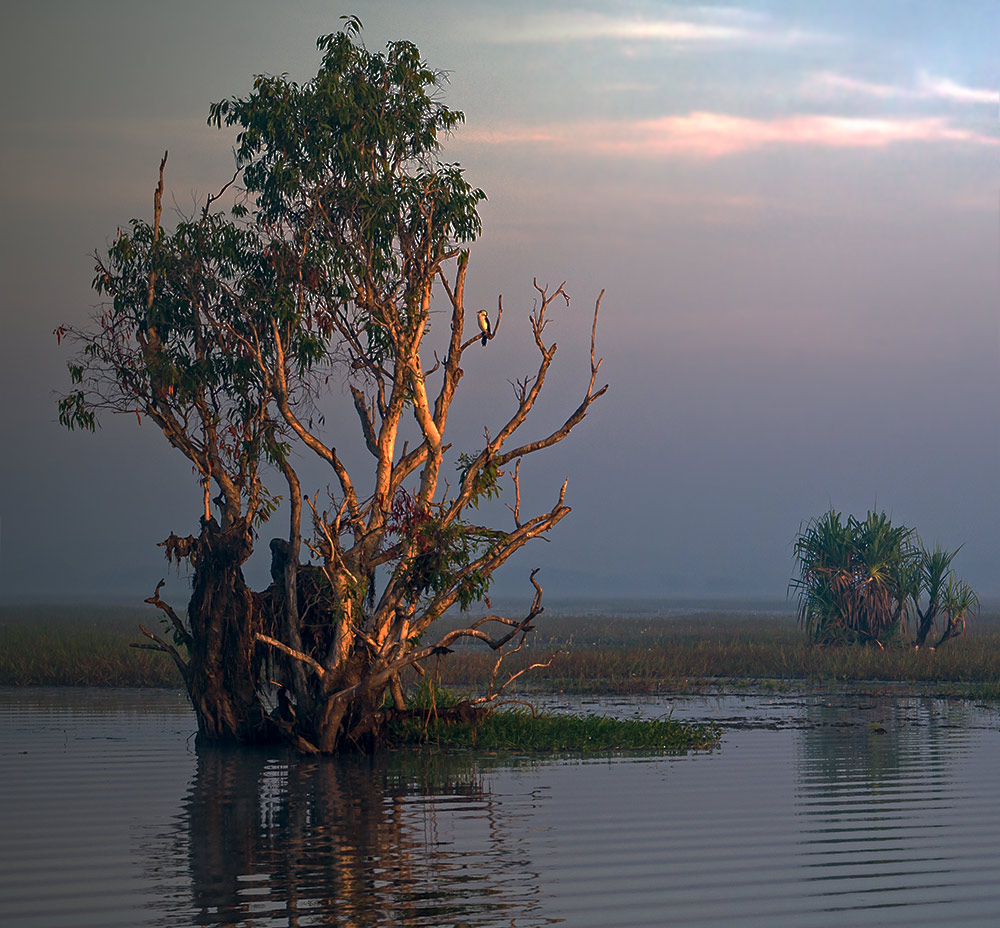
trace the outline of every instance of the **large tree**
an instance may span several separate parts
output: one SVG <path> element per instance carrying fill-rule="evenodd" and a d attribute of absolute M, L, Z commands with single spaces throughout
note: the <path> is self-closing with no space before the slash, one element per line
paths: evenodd
<path fill-rule="evenodd" d="M 164 541 L 167 557 L 191 562 L 194 584 L 185 619 L 155 593 L 149 600 L 169 616 L 173 641 L 147 631 L 152 647 L 168 652 L 181 670 L 205 736 L 246 743 L 282 735 L 307 752 L 373 746 L 387 720 L 406 711 L 405 673 L 462 638 L 478 639 L 502 654 L 521 643 L 541 608 L 541 587 L 523 618 L 483 615 L 435 637 L 430 628 L 453 605 L 464 611 L 486 596 L 493 573 L 529 540 L 544 535 L 568 513 L 565 482 L 546 511 L 527 517 L 521 510 L 520 461 L 564 439 L 607 388 L 598 386 L 594 342 L 600 296 L 593 307 L 589 377 L 576 407 L 555 430 L 522 437 L 557 350 L 545 334 L 555 304 L 569 304 L 565 289 L 539 286 L 529 320 L 538 362 L 533 374 L 514 382 L 513 403 L 497 423 L 484 423 L 482 446 L 459 453 L 444 438 L 467 347 L 497 337 L 504 307 L 466 335 L 465 283 L 483 192 L 469 184 L 459 166 L 438 160 L 439 139 L 464 118 L 440 102 L 441 74 L 428 68 L 412 43 L 392 42 L 380 53 L 365 48 L 355 19 L 343 31 L 318 39 L 323 61 L 315 78 L 301 86 L 284 76 L 258 76 L 251 94 L 212 105 L 210 123 L 236 127 L 236 176 L 194 216 L 166 231 L 161 216 L 165 155 L 150 223 L 134 220 L 97 262 L 94 286 L 107 302 L 91 328 L 58 330 L 81 347 L 69 366 L 75 388 L 59 402 L 64 425 L 94 429 L 101 410 L 128 412 L 151 421 L 192 464 L 201 481 L 199 531 Z M 255 594 L 242 573 L 261 525 L 275 512 L 279 497 L 288 501 L 288 535 L 271 540 L 273 584 Z M 314 455 L 332 474 L 324 496 L 302 487 L 298 462 Z M 510 524 L 503 528 L 478 523 L 479 504 L 507 492 Z M 327 413 L 338 397 L 332 386 L 347 385 L 358 427 L 347 437 L 343 420 Z M 348 467 L 345 440 L 367 448 L 370 468 Z M 507 679 L 498 673 L 495 684 L 459 712 L 490 704 Z M 434 301 L 445 303 L 444 333 L 432 343 Z"/>

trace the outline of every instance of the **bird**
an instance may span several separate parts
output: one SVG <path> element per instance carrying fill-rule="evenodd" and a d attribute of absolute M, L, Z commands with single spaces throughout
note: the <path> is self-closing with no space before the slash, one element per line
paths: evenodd
<path fill-rule="evenodd" d="M 479 328 L 482 333 L 481 343 L 484 347 L 492 334 L 489 320 L 486 309 L 483 309 L 478 312 L 477 316 Z"/>
<path fill-rule="evenodd" d="M 278 703 L 274 711 L 275 717 L 279 720 L 289 725 L 294 725 L 296 718 L 296 711 L 286 687 L 282 685 L 279 688 L 277 695 Z"/>

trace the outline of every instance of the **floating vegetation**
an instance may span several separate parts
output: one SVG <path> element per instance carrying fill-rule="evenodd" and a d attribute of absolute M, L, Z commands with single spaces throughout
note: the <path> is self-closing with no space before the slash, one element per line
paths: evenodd
<path fill-rule="evenodd" d="M 719 742 L 720 730 L 716 725 L 680 721 L 667 718 L 653 719 L 642 718 L 618 719 L 602 716 L 557 715 L 534 712 L 527 708 L 497 710 L 474 722 L 440 722 L 430 711 L 424 719 L 415 718 L 392 724 L 389 737 L 394 745 L 434 745 L 442 748 L 487 751 L 594 753 L 701 749 L 713 747 Z"/>

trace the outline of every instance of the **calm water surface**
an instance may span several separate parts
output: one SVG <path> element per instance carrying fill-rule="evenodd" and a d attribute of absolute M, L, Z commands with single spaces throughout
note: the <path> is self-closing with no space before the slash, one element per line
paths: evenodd
<path fill-rule="evenodd" d="M 902 696 L 828 693 L 780 697 L 755 695 L 657 700 L 549 701 L 555 710 L 639 713 L 722 719 L 727 732 L 718 751 L 675 756 L 588 759 L 396 756 L 381 759 L 301 760 L 282 751 L 224 751 L 194 746 L 194 720 L 183 697 L 165 692 L 0 689 L 0 926 L 87 928 L 91 926 L 499 926 L 737 926 L 1000 925 L 1000 720 L 994 710 L 968 703 Z"/>

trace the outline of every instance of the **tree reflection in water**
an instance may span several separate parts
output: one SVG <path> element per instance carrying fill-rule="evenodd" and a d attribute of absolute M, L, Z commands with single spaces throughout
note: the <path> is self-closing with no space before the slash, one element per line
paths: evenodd
<path fill-rule="evenodd" d="M 947 783 L 949 769 L 954 765 L 957 753 L 967 749 L 973 711 L 965 701 L 937 699 L 890 692 L 865 694 L 846 690 L 811 699 L 806 709 L 806 725 L 801 744 L 800 780 L 804 790 L 834 798 L 846 788 L 861 789 L 874 795 L 883 790 L 893 791 L 902 782 L 918 776 L 924 781 L 924 788 L 933 791 Z"/>
<path fill-rule="evenodd" d="M 888 693 L 867 695 L 844 693 L 814 700 L 806 713 L 810 725 L 801 734 L 798 765 L 797 812 L 804 817 L 799 840 L 799 864 L 805 869 L 803 884 L 822 901 L 820 908 L 829 912 L 852 913 L 877 905 L 882 911 L 950 898 L 966 878 L 969 852 L 965 813 L 966 791 L 955 772 L 963 768 L 970 748 L 975 713 L 969 703 Z"/>
<path fill-rule="evenodd" d="M 465 925 L 474 926 L 549 924 L 538 912 L 539 878 L 517 834 L 522 825 L 516 801 L 503 806 L 486 785 L 481 762 L 471 758 L 413 756 L 301 759 L 245 749 L 235 750 L 199 746 L 196 773 L 182 815 L 190 867 L 194 920 L 201 926 L 339 925 L 372 928 L 379 926 Z"/>

